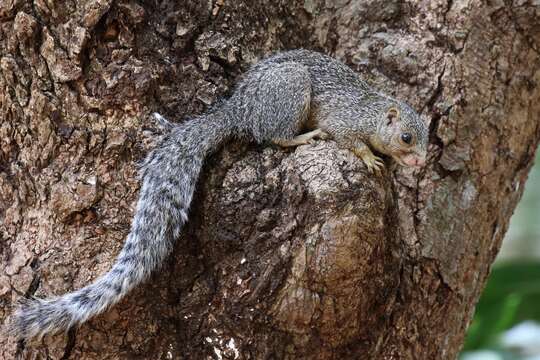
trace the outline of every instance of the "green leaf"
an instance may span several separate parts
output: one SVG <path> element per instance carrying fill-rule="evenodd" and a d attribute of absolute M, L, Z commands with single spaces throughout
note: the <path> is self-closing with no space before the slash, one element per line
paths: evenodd
<path fill-rule="evenodd" d="M 468 332 L 465 344 L 464 350 L 472 350 L 484 348 L 497 348 L 497 339 L 501 333 L 518 323 L 525 320 L 535 320 L 540 321 L 540 275 L 540 262 L 528 262 L 526 263 L 505 263 L 496 265 L 489 278 L 485 289 L 477 305 L 475 315 Z"/>

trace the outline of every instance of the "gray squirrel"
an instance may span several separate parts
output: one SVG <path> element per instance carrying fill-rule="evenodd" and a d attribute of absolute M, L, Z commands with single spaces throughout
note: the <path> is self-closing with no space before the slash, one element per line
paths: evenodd
<path fill-rule="evenodd" d="M 370 88 L 351 68 L 328 56 L 308 50 L 294 50 L 276 54 L 257 63 L 246 72 L 230 97 L 212 108 L 206 113 L 180 125 L 168 125 L 169 130 L 158 145 L 146 157 L 141 170 L 142 184 L 131 230 L 119 255 L 111 270 L 86 287 L 59 297 L 48 299 L 25 299 L 10 320 L 10 333 L 21 339 L 39 338 L 48 333 L 55 333 L 81 324 L 121 300 L 129 291 L 149 277 L 166 259 L 188 218 L 188 212 L 195 188 L 205 157 L 215 151 L 226 141 L 233 138 L 264 144 L 271 143 L 286 147 L 309 143 L 316 138 L 331 138 L 341 147 L 350 150 L 365 163 L 369 171 L 379 172 L 384 166 L 382 159 L 372 153 L 372 149 L 389 156 L 401 165 L 419 167 L 425 163 L 429 131 L 416 112 L 407 104 Z M 155 115 L 159 120 L 165 121 L 160 115 Z"/>

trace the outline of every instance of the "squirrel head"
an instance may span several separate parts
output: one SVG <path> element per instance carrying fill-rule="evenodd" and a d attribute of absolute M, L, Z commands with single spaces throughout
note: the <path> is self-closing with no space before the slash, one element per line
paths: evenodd
<path fill-rule="evenodd" d="M 429 134 L 427 127 L 416 112 L 406 103 L 395 101 L 386 101 L 381 104 L 378 113 L 379 118 L 377 124 L 377 130 L 376 135 L 372 139 L 372 146 L 377 150 L 384 154 L 390 156 L 401 165 L 406 166 L 420 167 L 425 166 Z"/>

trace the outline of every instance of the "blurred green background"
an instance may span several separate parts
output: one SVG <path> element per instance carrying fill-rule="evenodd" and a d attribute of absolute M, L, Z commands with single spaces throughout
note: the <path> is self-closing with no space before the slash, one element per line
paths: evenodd
<path fill-rule="evenodd" d="M 510 222 L 510 227 L 489 278 L 486 287 L 476 308 L 475 316 L 469 328 L 465 344 L 461 356 L 461 360 L 540 360 L 540 192 L 540 151 L 537 151 L 535 164 L 526 183 L 524 194 Z"/>

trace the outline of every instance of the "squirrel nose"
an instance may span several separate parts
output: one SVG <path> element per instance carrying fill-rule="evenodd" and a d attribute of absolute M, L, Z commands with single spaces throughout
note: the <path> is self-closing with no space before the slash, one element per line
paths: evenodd
<path fill-rule="evenodd" d="M 425 165 L 426 161 L 426 157 L 421 155 L 414 154 L 410 154 L 402 158 L 401 159 L 404 164 L 408 166 L 415 167 L 422 167 Z"/>
<path fill-rule="evenodd" d="M 419 167 L 423 167 L 424 166 L 426 162 L 425 157 L 422 157 L 418 156 L 420 157 L 415 157 L 415 166 Z"/>

